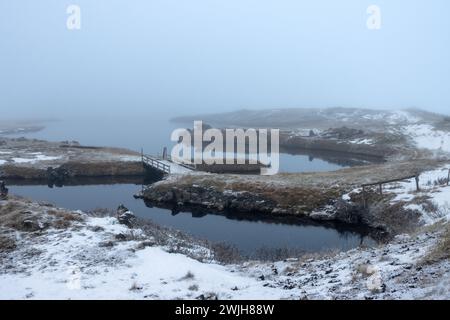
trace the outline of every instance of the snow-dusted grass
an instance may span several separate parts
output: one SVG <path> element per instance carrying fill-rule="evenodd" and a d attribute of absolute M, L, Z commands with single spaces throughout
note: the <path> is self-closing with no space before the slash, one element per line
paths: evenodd
<path fill-rule="evenodd" d="M 430 225 L 442 219 L 450 220 L 450 187 L 447 183 L 450 167 L 450 165 L 446 165 L 437 169 L 424 172 L 419 176 L 419 182 L 420 190 L 418 193 L 415 178 L 404 182 L 399 182 L 383 185 L 384 193 L 392 195 L 391 204 L 404 203 L 405 209 L 415 210 L 421 212 L 421 219 L 424 224 Z M 352 193 L 362 193 L 361 187 L 343 196 L 342 199 L 346 201 L 350 201 Z"/>

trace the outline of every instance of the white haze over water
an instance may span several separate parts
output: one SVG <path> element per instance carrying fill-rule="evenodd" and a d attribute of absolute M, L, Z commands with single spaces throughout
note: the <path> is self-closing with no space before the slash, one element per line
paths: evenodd
<path fill-rule="evenodd" d="M 443 0 L 422 1 L 354 0 L 339 1 L 329 0 L 306 1 L 290 0 L 188 0 L 184 1 L 166 0 L 101 0 L 53 1 L 16 0 L 0 2 L 0 98 L 1 118 L 77 118 L 117 119 L 125 116 L 153 119 L 205 112 L 219 112 L 247 108 L 333 107 L 403 108 L 414 107 L 449 114 L 450 104 L 448 89 L 450 82 L 450 45 L 447 40 L 450 28 L 450 2 Z M 81 30 L 69 31 L 66 27 L 66 8 L 74 3 L 81 7 Z M 366 8 L 373 4 L 379 5 L 382 15 L 382 29 L 377 31 L 368 30 Z"/>

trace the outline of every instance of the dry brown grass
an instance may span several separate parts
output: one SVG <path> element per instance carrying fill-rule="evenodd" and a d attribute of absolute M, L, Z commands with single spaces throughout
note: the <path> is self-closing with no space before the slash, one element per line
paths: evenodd
<path fill-rule="evenodd" d="M 73 222 L 78 222 L 83 220 L 81 216 L 75 213 L 65 211 L 56 209 L 51 209 L 46 212 L 51 216 L 56 218 L 56 219 L 52 221 L 52 226 L 57 229 L 66 229 L 72 226 Z"/>
<path fill-rule="evenodd" d="M 450 259 L 450 226 L 448 223 L 445 227 L 443 234 L 437 246 L 423 259 L 422 264 L 431 264 L 444 260 Z"/>
<path fill-rule="evenodd" d="M 8 237 L 0 235 L 0 252 L 9 252 L 15 250 L 16 246 L 16 244 L 14 240 Z"/>
<path fill-rule="evenodd" d="M 86 162 L 76 161 L 71 161 L 73 162 L 68 162 L 61 167 L 69 171 L 72 176 L 84 177 L 115 176 L 141 176 L 143 172 L 142 166 L 141 162 L 131 162 L 109 161 Z"/>
<path fill-rule="evenodd" d="M 29 209 L 26 203 L 14 200 L 6 202 L 8 203 L 0 206 L 0 225 L 11 228 L 21 231 L 35 231 L 36 229 L 35 219 L 33 219 L 32 214 Z"/>
<path fill-rule="evenodd" d="M 74 222 L 83 220 L 81 216 L 75 213 L 57 209 L 51 209 L 45 210 L 49 207 L 42 207 L 22 199 L 12 199 L 0 206 L 0 225 L 5 227 L 14 229 L 20 231 L 32 232 L 45 229 L 49 227 L 53 227 L 59 229 L 69 228 Z M 49 216 L 45 215 L 46 212 Z"/>
<path fill-rule="evenodd" d="M 82 221 L 82 217 L 78 214 L 61 210 L 55 209 L 51 209 L 47 211 L 48 214 L 57 218 L 67 221 Z"/>
<path fill-rule="evenodd" d="M 47 175 L 47 174 L 46 170 L 30 167 L 15 165 L 3 165 L 2 168 L 2 179 L 45 179 Z"/>

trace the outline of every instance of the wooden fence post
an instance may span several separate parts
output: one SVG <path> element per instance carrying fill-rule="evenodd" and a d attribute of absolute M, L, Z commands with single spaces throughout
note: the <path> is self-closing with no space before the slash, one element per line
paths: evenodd
<path fill-rule="evenodd" d="M 362 189 L 363 187 L 362 191 L 363 197 L 363 203 L 365 209 L 367 206 L 366 197 L 365 188 L 363 185 Z"/>
<path fill-rule="evenodd" d="M 416 182 L 416 185 L 417 191 L 420 191 L 419 176 L 418 174 L 415 178 Z"/>

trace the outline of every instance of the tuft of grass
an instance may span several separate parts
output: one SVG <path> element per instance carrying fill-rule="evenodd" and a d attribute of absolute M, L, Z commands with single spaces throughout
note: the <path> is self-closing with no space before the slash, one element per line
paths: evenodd
<path fill-rule="evenodd" d="M 143 287 L 139 285 L 138 285 L 135 281 L 129 289 L 131 291 L 139 291 L 143 289 Z"/>
<path fill-rule="evenodd" d="M 197 291 L 199 290 L 199 286 L 195 284 L 190 286 L 189 285 L 188 290 L 193 291 Z"/>
<path fill-rule="evenodd" d="M 48 214 L 66 221 L 82 221 L 82 217 L 79 215 L 61 210 L 53 209 L 47 211 Z"/>
<path fill-rule="evenodd" d="M 187 280 L 192 280 L 196 277 L 195 276 L 191 271 L 188 271 L 185 276 L 184 275 L 181 279 L 180 277 L 180 281 Z"/>
<path fill-rule="evenodd" d="M 15 250 L 16 246 L 16 244 L 14 240 L 8 237 L 7 237 L 0 235 L 0 252 L 10 252 Z"/>
<path fill-rule="evenodd" d="M 82 221 L 82 217 L 80 215 L 69 212 L 64 211 L 62 210 L 52 209 L 47 211 L 48 214 L 56 218 L 53 222 L 52 224 L 54 228 L 59 229 L 65 229 L 69 228 L 72 224 L 73 222 L 77 222 Z"/>
<path fill-rule="evenodd" d="M 215 260 L 221 263 L 226 264 L 231 264 L 240 262 L 243 258 L 238 249 L 236 246 L 226 243 L 214 243 L 211 245 L 211 249 L 213 253 L 214 257 Z"/>
<path fill-rule="evenodd" d="M 431 264 L 436 263 L 443 260 L 447 260 L 450 259 L 450 226 L 448 223 L 445 227 L 445 228 L 444 232 L 439 242 L 435 248 L 423 259 L 422 264 Z"/>

